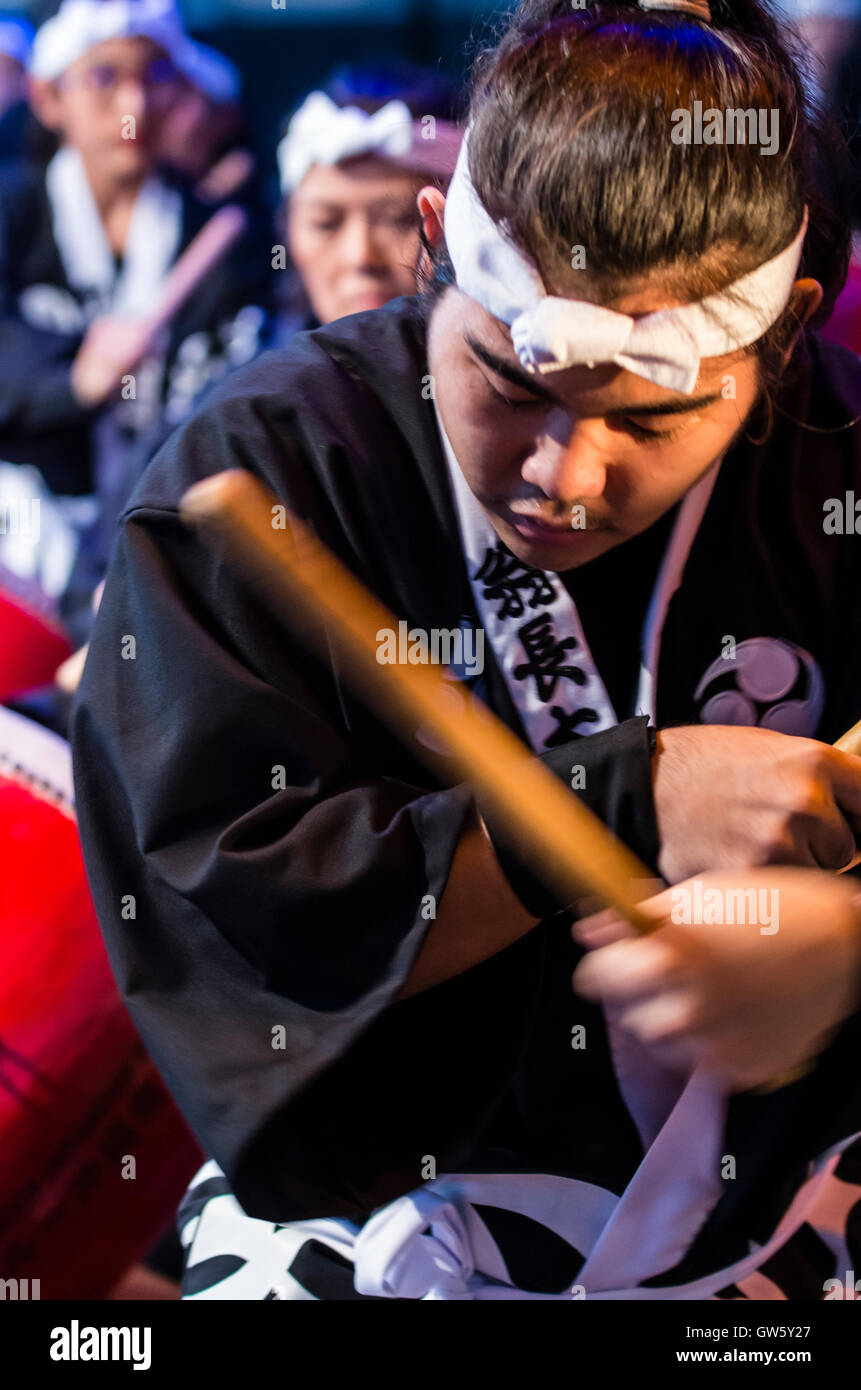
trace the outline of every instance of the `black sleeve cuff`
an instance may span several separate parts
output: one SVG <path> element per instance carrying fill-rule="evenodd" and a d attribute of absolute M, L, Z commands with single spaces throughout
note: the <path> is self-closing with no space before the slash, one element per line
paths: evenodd
<path fill-rule="evenodd" d="M 574 791 L 625 844 L 657 875 L 659 840 L 652 788 L 652 757 L 656 744 L 656 733 L 644 715 L 600 733 L 572 741 L 542 754 L 541 761 Z M 510 885 L 525 907 L 540 919 L 553 915 L 567 906 L 539 881 L 523 861 L 501 827 L 496 827 L 485 817 L 485 822 L 500 865 Z"/>

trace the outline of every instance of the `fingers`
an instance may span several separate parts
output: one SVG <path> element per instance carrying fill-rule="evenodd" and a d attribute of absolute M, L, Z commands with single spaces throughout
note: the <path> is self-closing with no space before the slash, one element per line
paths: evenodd
<path fill-rule="evenodd" d="M 623 1010 L 619 1016 L 619 1025 L 638 1037 L 645 1043 L 666 1043 L 692 1034 L 695 1020 L 694 999 L 688 991 L 679 990 L 646 1000 Z"/>
<path fill-rule="evenodd" d="M 632 1002 L 671 988 L 681 982 L 682 966 L 679 950 L 670 943 L 651 937 L 613 942 L 583 959 L 574 973 L 573 980 L 575 991 L 587 998 L 623 1003 Z"/>
<path fill-rule="evenodd" d="M 861 758 L 818 745 L 814 750 L 818 765 L 810 782 L 805 804 L 794 819 L 799 852 L 794 862 L 805 863 L 833 872 L 843 869 L 850 863 L 856 851 L 856 835 L 846 815 L 852 816 L 851 809 L 838 800 L 847 788 L 854 789 L 854 779 L 861 776 Z M 846 764 L 857 764 L 856 768 Z M 776 858 L 771 862 L 782 862 Z"/>
<path fill-rule="evenodd" d="M 816 866 L 832 872 L 837 872 L 846 868 L 852 861 L 856 853 L 856 841 L 854 833 L 836 804 L 832 804 L 830 809 L 819 816 L 814 822 L 809 839 L 810 850 Z"/>
<path fill-rule="evenodd" d="M 636 930 L 612 908 L 600 909 L 595 898 L 579 900 L 578 907 L 584 915 L 573 922 L 571 929 L 574 940 L 588 950 L 594 950 L 618 940 L 631 939 L 637 935 Z M 666 906 L 659 896 L 665 888 L 664 882 L 657 879 L 636 880 L 632 889 L 638 901 L 638 908 L 643 915 L 660 922 L 666 913 Z"/>
<path fill-rule="evenodd" d="M 632 926 L 624 919 L 620 918 L 614 909 L 607 909 L 588 917 L 574 922 L 571 928 L 572 936 L 579 945 L 590 951 L 596 950 L 620 940 L 632 939 L 636 935 Z"/>

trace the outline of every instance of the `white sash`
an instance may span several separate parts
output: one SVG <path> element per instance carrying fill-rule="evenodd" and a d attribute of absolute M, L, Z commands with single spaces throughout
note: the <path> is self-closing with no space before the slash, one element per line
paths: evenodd
<path fill-rule="evenodd" d="M 177 253 L 182 231 L 182 203 L 180 193 L 153 176 L 144 182 L 135 201 L 119 274 L 79 151 L 65 146 L 53 157 L 46 172 L 46 188 L 52 211 L 52 229 L 66 276 L 73 290 L 97 295 L 101 301 L 99 312 L 125 318 L 140 318 L 151 312 L 162 283 Z"/>
<path fill-rule="evenodd" d="M 152 176 L 140 186 L 130 220 L 119 273 L 79 151 L 65 146 L 52 159 L 46 172 L 46 188 L 52 211 L 53 234 L 69 285 L 87 298 L 82 328 L 98 315 L 137 320 L 152 312 L 165 277 L 177 254 L 182 234 L 182 200 L 180 192 Z M 96 491 L 111 493 L 122 474 L 128 445 L 123 428 L 144 429 L 155 419 L 164 354 L 162 345 L 155 343 L 135 369 L 136 392 L 132 398 L 117 400 L 100 411 L 91 430 Z"/>
<path fill-rule="evenodd" d="M 695 1161 L 690 1169 L 677 1166 L 699 1148 L 690 1131 L 715 1103 L 709 1088 L 692 1082 L 621 1198 L 591 1184 L 547 1175 L 451 1174 L 429 1183 L 377 1211 L 356 1235 L 339 1231 L 340 1250 L 352 1243 L 355 1288 L 365 1295 L 426 1300 L 656 1301 L 711 1300 L 728 1285 L 740 1283 L 763 1265 L 805 1221 L 831 1177 L 841 1154 L 859 1135 L 850 1136 L 809 1167 L 808 1176 L 768 1241 L 732 1264 L 686 1283 L 647 1289 L 637 1282 L 667 1271 L 683 1257 L 721 1194 L 718 1166 L 708 1171 Z M 569 1289 L 553 1295 L 524 1290 L 513 1284 L 501 1254 L 475 1206 L 499 1207 L 539 1221 L 588 1257 Z M 336 1248 L 328 1232 L 317 1237 Z M 721 1135 L 709 1121 L 711 1135 Z"/>

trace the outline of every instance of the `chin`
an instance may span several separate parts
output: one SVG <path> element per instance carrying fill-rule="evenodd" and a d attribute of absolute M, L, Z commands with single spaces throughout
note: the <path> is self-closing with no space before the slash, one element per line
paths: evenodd
<path fill-rule="evenodd" d="M 152 168 L 154 163 L 152 154 L 146 147 L 141 148 L 137 142 L 129 141 L 123 141 L 121 148 L 113 147 L 109 153 L 104 157 L 104 163 L 108 165 L 113 174 L 120 177 L 141 173 L 146 175 Z"/>
<path fill-rule="evenodd" d="M 392 296 L 384 292 L 368 292 L 351 296 L 342 309 L 340 315 L 342 317 L 356 313 L 379 309 L 385 306 Z"/>

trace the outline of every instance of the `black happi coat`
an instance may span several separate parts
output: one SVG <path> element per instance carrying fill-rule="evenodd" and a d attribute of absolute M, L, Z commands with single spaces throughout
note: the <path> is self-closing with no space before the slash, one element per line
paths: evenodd
<path fill-rule="evenodd" d="M 53 231 L 53 212 L 46 188 L 45 167 L 28 159 L 0 164 L 0 460 L 39 467 L 50 489 L 57 494 L 84 494 L 97 488 L 91 433 L 100 412 L 79 404 L 70 385 L 71 365 L 95 308 L 69 284 Z M 167 423 L 177 423 L 181 401 L 192 402 L 212 378 L 254 355 L 256 347 L 237 358 L 238 334 L 248 335 L 245 324 L 237 325 L 239 312 L 254 305 L 260 312 L 260 336 L 270 301 L 270 239 L 264 219 L 253 216 L 245 233 L 185 302 L 170 326 L 160 390 L 161 405 L 172 404 Z M 33 321 L 21 311 L 21 293 L 36 285 L 52 289 L 60 309 L 65 301 L 68 332 Z M 166 171 L 161 177 L 178 185 L 182 196 L 182 226 L 177 258 L 214 213 L 173 175 Z M 131 475 L 123 499 L 123 505 L 146 460 L 136 442 L 158 434 L 163 422 L 160 414 L 146 420 L 141 410 L 126 431 Z M 82 323 L 73 328 L 78 306 Z M 195 337 L 186 354 L 181 346 Z"/>
<path fill-rule="evenodd" d="M 73 740 L 81 833 L 95 900 L 119 985 L 146 1044 L 207 1151 L 219 1162 L 249 1215 L 282 1222 L 321 1215 L 358 1215 L 420 1184 L 427 1155 L 444 1171 L 556 1173 L 623 1190 L 641 1156 L 640 1141 L 615 1084 L 599 1009 L 574 996 L 569 981 L 579 956 L 564 921 L 551 919 L 493 958 L 418 996 L 390 1005 L 429 928 L 420 907 L 429 893 L 439 902 L 471 796 L 468 786 L 448 786 L 368 714 L 336 672 L 312 658 L 233 575 L 220 554 L 180 524 L 176 500 L 200 476 L 239 465 L 258 473 L 397 614 L 419 628 L 451 628 L 474 613 L 431 402 L 423 398 L 424 334 L 410 300 L 306 334 L 237 373 L 153 461 L 126 514 L 75 711 Z M 859 540 L 823 533 L 823 499 L 861 490 L 860 432 L 808 433 L 781 414 L 765 447 L 740 442 L 729 454 L 667 620 L 660 671 L 658 722 L 698 720 L 694 690 L 727 636 L 784 638 L 811 653 L 824 673 L 826 697 L 818 733 L 831 740 L 861 714 L 860 617 L 846 596 L 857 593 Z M 741 1095 L 730 1101 L 727 1143 L 738 1173 L 670 1284 L 728 1264 L 770 1233 L 813 1156 L 861 1127 L 861 1085 L 856 1070 L 859 1018 L 847 1023 L 810 1078 L 767 1096 Z M 645 721 L 631 721 L 570 746 L 571 762 L 586 766 L 587 800 L 653 866 L 658 851 Z M 861 361 L 812 337 L 801 346 L 786 409 L 826 430 L 861 412 Z M 489 652 L 484 697 L 511 727 L 519 722 Z M 572 1028 L 584 1022 L 590 1046 L 571 1047 Z M 272 790 L 278 767 L 286 769 L 286 789 Z"/>

